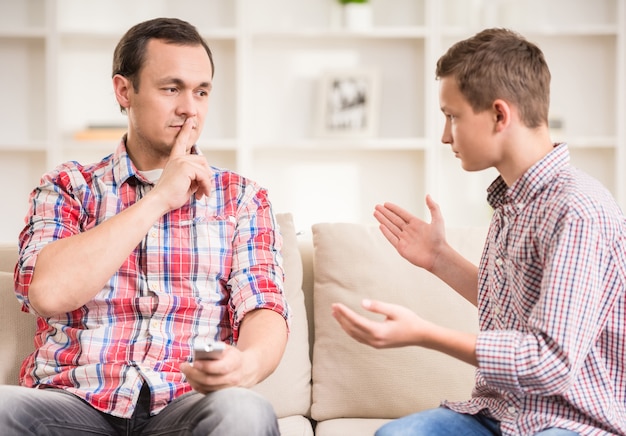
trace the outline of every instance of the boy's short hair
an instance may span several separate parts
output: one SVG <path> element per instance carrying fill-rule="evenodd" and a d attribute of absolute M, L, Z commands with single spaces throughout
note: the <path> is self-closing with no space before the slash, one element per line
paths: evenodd
<path fill-rule="evenodd" d="M 488 109 L 496 99 L 502 99 L 515 105 L 518 109 L 522 122 L 531 129 L 547 123 L 549 107 L 551 74 L 542 52 L 537 46 L 511 30 L 498 28 L 484 30 L 469 38 L 453 45 L 437 62 L 436 71 L 436 78 L 454 77 L 462 94 L 476 113 Z"/>

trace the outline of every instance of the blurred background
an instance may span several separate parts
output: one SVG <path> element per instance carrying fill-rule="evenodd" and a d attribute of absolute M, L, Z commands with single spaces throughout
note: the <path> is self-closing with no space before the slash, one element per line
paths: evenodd
<path fill-rule="evenodd" d="M 554 141 L 566 140 L 572 148 L 573 162 L 603 182 L 626 209 L 626 0 L 370 0 L 353 4 L 345 0 L 0 0 L 0 83 L 4 84 L 0 107 L 0 186 L 6 187 L 0 219 L 0 242 L 15 243 L 28 207 L 28 196 L 43 172 L 66 160 L 96 162 L 115 149 L 127 122 L 115 103 L 110 76 L 112 52 L 123 32 L 137 22 L 159 16 L 179 17 L 195 25 L 213 49 L 216 69 L 209 113 L 199 145 L 210 164 L 236 170 L 268 187 L 276 212 L 292 212 L 298 229 L 306 233 L 312 223 L 324 221 L 372 222 L 374 204 L 393 201 L 424 218 L 429 218 L 423 199 L 428 192 L 440 203 L 448 226 L 485 225 L 491 219 L 485 191 L 496 172 L 466 173 L 440 139 L 443 120 L 437 98 L 438 85 L 434 75 L 436 61 L 450 45 L 486 27 L 506 27 L 519 31 L 543 49 L 553 75 L 550 119 Z"/>

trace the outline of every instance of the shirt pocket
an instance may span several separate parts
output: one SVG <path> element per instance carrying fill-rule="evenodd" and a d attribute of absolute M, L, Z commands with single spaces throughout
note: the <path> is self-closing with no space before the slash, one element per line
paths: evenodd
<path fill-rule="evenodd" d="M 195 257 L 194 267 L 196 272 L 196 280 L 201 283 L 205 281 L 226 281 L 230 275 L 232 265 L 233 243 L 236 226 L 236 218 L 232 216 L 200 216 L 193 219 L 189 225 L 189 231 L 188 235 L 192 256 Z"/>

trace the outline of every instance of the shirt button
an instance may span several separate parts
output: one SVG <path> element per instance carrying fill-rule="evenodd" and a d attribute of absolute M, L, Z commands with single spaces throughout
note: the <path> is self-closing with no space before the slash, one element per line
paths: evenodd
<path fill-rule="evenodd" d="M 494 305 L 493 310 L 495 314 L 496 315 L 500 315 L 501 311 L 500 307 L 499 306 L 495 306 Z"/>
<path fill-rule="evenodd" d="M 156 292 L 158 289 L 158 284 L 155 282 L 150 282 L 149 285 L 149 289 Z"/>
<path fill-rule="evenodd" d="M 152 320 L 150 324 L 153 329 L 157 329 L 159 326 L 159 322 L 155 320 Z"/>
<path fill-rule="evenodd" d="M 149 235 L 151 238 L 155 238 L 156 239 L 158 235 L 158 232 L 155 230 L 151 230 Z"/>
<path fill-rule="evenodd" d="M 497 266 L 502 266 L 504 262 L 503 261 L 501 258 L 496 258 L 495 262 Z"/>
<path fill-rule="evenodd" d="M 515 415 L 517 413 L 517 409 L 513 406 L 509 406 L 507 409 L 508 413 L 512 415 Z"/>

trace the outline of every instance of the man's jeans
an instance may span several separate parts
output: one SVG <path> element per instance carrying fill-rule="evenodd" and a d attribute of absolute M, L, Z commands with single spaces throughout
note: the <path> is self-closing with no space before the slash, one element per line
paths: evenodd
<path fill-rule="evenodd" d="M 398 419 L 384 425 L 376 432 L 376 436 L 499 436 L 501 433 L 498 421 L 479 415 L 470 415 L 458 413 L 446 408 L 441 407 L 414 414 Z M 534 436 L 572 436 L 577 434 L 567 430 L 553 428 L 539 432 Z"/>
<path fill-rule="evenodd" d="M 277 436 L 279 432 L 276 417 L 271 405 L 264 398 L 250 390 L 239 388 L 224 389 L 207 395 L 191 392 L 176 399 L 158 414 L 151 417 L 149 410 L 150 398 L 146 389 L 142 389 L 135 412 L 130 419 L 119 418 L 100 412 L 76 396 L 61 389 L 34 389 L 16 386 L 1 386 L 0 391 L 0 427 L 3 436 L 44 435 L 82 436 L 86 435 L 111 436 L 144 435 L 148 436 L 167 435 L 210 435 L 231 436 L 268 435 Z"/>

